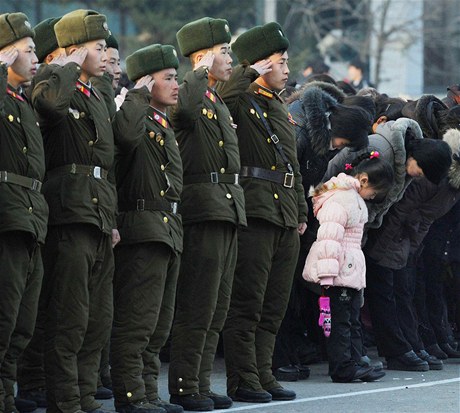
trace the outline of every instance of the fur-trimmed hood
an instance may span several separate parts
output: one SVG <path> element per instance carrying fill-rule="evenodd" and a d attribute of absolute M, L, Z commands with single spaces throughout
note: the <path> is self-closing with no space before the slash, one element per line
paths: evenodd
<path fill-rule="evenodd" d="M 327 154 L 330 148 L 331 138 L 329 114 L 331 110 L 337 106 L 337 100 L 327 93 L 317 87 L 309 87 L 305 89 L 302 97 L 289 105 L 289 111 L 299 127 L 297 131 L 297 139 L 303 139 L 310 140 L 312 150 L 318 155 L 323 156 Z"/>
<path fill-rule="evenodd" d="M 344 92 L 340 88 L 334 84 L 326 82 L 320 81 L 309 82 L 304 84 L 301 88 L 286 99 L 286 103 L 289 104 L 293 103 L 296 100 L 302 99 L 302 97 L 306 89 L 314 87 L 320 88 L 320 89 L 329 94 L 339 103 L 343 102 L 346 96 Z"/>
<path fill-rule="evenodd" d="M 443 140 L 449 145 L 452 151 L 453 155 L 453 161 L 448 173 L 448 179 L 450 186 L 456 189 L 460 189 L 460 129 L 449 129 L 443 136 Z"/>

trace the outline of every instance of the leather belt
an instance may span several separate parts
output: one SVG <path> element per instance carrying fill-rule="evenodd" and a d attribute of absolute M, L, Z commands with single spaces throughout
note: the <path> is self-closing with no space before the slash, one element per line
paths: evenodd
<path fill-rule="evenodd" d="M 197 183 L 210 183 L 217 184 L 221 183 L 226 184 L 239 184 L 239 174 L 224 174 L 216 172 L 212 172 L 208 174 L 203 174 L 184 176 L 183 181 L 184 179 L 184 185 L 192 184 Z"/>
<path fill-rule="evenodd" d="M 291 173 L 285 173 L 266 169 L 257 167 L 252 167 L 244 166 L 241 168 L 240 175 L 242 177 L 251 177 L 268 181 L 280 184 L 287 188 L 292 188 L 294 184 L 294 175 Z"/>
<path fill-rule="evenodd" d="M 88 176 L 92 176 L 97 179 L 107 179 L 108 173 L 106 170 L 99 166 L 83 165 L 73 163 L 67 165 L 61 166 L 53 169 L 47 172 L 47 177 L 50 178 L 67 174 L 83 174 Z"/>
<path fill-rule="evenodd" d="M 6 171 L 0 171 L 0 182 L 8 183 L 20 186 L 36 192 L 41 192 L 42 182 L 36 179 L 16 174 Z"/>
<path fill-rule="evenodd" d="M 134 211 L 138 211 L 140 212 L 148 210 L 155 211 L 162 211 L 169 212 L 173 214 L 177 214 L 178 204 L 177 202 L 170 202 L 166 200 L 152 200 L 138 199 L 134 201 L 123 201 L 119 202 L 118 207 L 121 212 Z"/>

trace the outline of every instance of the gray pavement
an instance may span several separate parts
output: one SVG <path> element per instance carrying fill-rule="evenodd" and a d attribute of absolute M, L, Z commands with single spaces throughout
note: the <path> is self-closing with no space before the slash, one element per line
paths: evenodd
<path fill-rule="evenodd" d="M 460 413 L 460 359 L 450 359 L 445 362 L 444 369 L 440 371 L 416 372 L 386 371 L 386 376 L 378 382 L 368 383 L 359 382 L 345 384 L 339 383 L 333 383 L 327 375 L 327 363 L 311 364 L 311 375 L 308 380 L 281 384 L 297 392 L 297 399 L 289 402 L 273 402 L 266 404 L 235 403 L 232 407 L 224 412 L 277 413 L 298 413 L 302 412 L 321 413 L 346 413 L 350 412 L 365 413 L 404 413 L 408 412 L 425 413 Z M 223 359 L 216 359 L 213 377 L 213 391 L 224 394 L 226 390 L 225 383 L 225 368 Z M 168 399 L 167 382 L 167 363 L 162 368 L 162 374 L 160 382 L 160 394 L 163 399 Z M 113 410 L 113 400 L 103 402 L 106 408 Z"/>

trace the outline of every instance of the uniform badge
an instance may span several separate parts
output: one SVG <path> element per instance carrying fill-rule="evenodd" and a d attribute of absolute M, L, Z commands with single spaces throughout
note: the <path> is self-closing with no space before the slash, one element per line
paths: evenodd
<path fill-rule="evenodd" d="M 9 116 L 8 114 L 8 118 L 9 122 L 13 122 L 14 120 L 14 116 L 10 114 Z"/>
<path fill-rule="evenodd" d="M 69 107 L 68 112 L 69 110 L 69 112 L 74 118 L 78 120 L 80 117 L 80 112 L 77 110 Z"/>
<path fill-rule="evenodd" d="M 149 135 L 150 139 L 154 139 L 155 137 L 155 132 L 151 131 L 150 130 Z"/>
<path fill-rule="evenodd" d="M 205 108 L 202 109 L 202 114 L 205 115 L 207 115 L 207 109 Z"/>
<path fill-rule="evenodd" d="M 162 140 L 162 136 L 159 132 L 156 136 L 155 140 L 157 141 L 155 142 L 160 142 Z"/>
<path fill-rule="evenodd" d="M 212 119 L 214 115 L 213 111 L 209 110 L 208 109 L 207 115 L 208 119 Z"/>

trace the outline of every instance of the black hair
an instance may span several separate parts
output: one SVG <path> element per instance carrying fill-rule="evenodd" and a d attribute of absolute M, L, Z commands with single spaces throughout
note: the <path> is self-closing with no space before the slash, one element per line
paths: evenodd
<path fill-rule="evenodd" d="M 361 70 L 364 74 L 365 68 L 366 70 L 366 65 L 360 59 L 356 58 L 349 62 L 349 66 L 353 66 Z"/>
<path fill-rule="evenodd" d="M 313 74 L 309 76 L 308 77 L 305 82 L 306 83 L 311 83 L 317 81 L 325 82 L 328 83 L 332 84 L 337 85 L 337 83 L 333 78 L 333 77 L 327 74 L 323 73 L 321 74 Z"/>
<path fill-rule="evenodd" d="M 351 84 L 346 82 L 342 80 L 341 80 L 337 82 L 337 86 L 348 96 L 352 96 L 356 95 L 357 91 L 356 90 Z"/>
<path fill-rule="evenodd" d="M 386 116 L 388 121 L 392 120 L 396 120 L 403 117 L 402 109 L 407 104 L 403 99 L 397 98 L 389 98 L 386 94 L 382 94 L 377 96 L 375 100 L 376 110 L 376 114 L 374 120 L 376 121 L 382 116 Z"/>
<path fill-rule="evenodd" d="M 364 109 L 370 114 L 372 119 L 374 119 L 376 114 L 376 106 L 373 99 L 371 97 L 365 96 L 360 96 L 357 95 L 353 96 L 346 96 L 343 101 L 342 104 L 348 106 L 358 106 Z"/>
<path fill-rule="evenodd" d="M 337 104 L 337 106 L 333 108 L 330 115 L 331 129 L 331 137 L 336 138 L 337 137 L 346 139 L 351 142 L 348 146 L 356 149 L 365 148 L 368 144 L 368 134 L 372 121 L 370 114 L 364 109 L 358 106 L 348 106 L 341 104 Z"/>
<path fill-rule="evenodd" d="M 448 171 L 452 162 L 452 152 L 448 144 L 444 141 L 426 138 L 427 139 L 417 139 L 409 140 L 406 145 L 406 157 L 407 159 L 411 157 L 416 160 L 418 165 L 422 170 L 425 177 L 431 182 L 437 185 L 443 178 L 447 176 Z"/>
<path fill-rule="evenodd" d="M 355 176 L 361 173 L 367 173 L 369 185 L 379 193 L 380 197 L 384 193 L 388 192 L 394 181 L 394 172 L 392 167 L 389 162 L 380 158 L 377 151 L 370 152 L 365 152 L 354 159 L 350 164 L 345 164 L 345 173 L 352 176 Z"/>
<path fill-rule="evenodd" d="M 311 67 L 312 71 L 312 74 L 321 74 L 329 72 L 330 68 L 330 66 L 326 64 L 322 58 L 319 57 L 308 60 L 305 65 L 305 68 Z"/>

